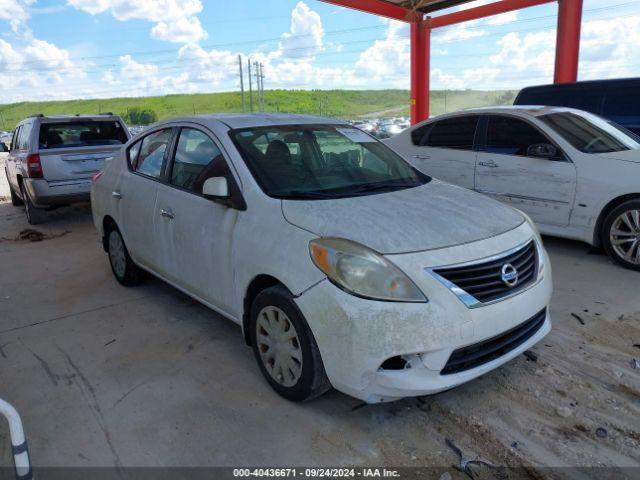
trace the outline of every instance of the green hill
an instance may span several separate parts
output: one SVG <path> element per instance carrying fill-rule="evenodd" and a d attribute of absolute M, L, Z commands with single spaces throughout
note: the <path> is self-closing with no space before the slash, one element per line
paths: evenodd
<path fill-rule="evenodd" d="M 154 110 L 160 120 L 179 115 L 230 112 L 241 112 L 241 97 L 238 91 L 200 94 L 180 94 L 152 97 L 100 99 L 39 102 L 28 102 L 0 105 L 0 129 L 11 130 L 19 120 L 31 115 L 74 114 L 109 112 L 125 115 L 128 109 L 135 107 Z M 409 116 L 409 92 L 404 90 L 269 90 L 265 92 L 265 111 L 324 115 L 343 118 Z M 466 90 L 462 91 L 431 91 L 431 109 L 432 115 L 464 108 L 512 103 L 516 91 L 485 91 Z M 257 98 L 254 92 L 254 110 L 258 111 Z M 249 109 L 248 95 L 245 95 Z"/>

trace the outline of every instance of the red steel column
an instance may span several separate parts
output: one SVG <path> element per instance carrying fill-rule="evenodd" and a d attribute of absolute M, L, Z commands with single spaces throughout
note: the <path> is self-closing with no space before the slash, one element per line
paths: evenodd
<path fill-rule="evenodd" d="M 554 83 L 565 83 L 577 81 L 578 71 L 580 34 L 581 26 L 583 0 L 559 0 L 558 21 Z"/>
<path fill-rule="evenodd" d="M 429 117 L 430 70 L 430 36 L 431 30 L 429 26 L 429 18 L 410 24 L 410 38 L 411 50 L 410 54 L 411 64 L 411 97 L 410 101 L 411 119 L 411 123 L 414 124 L 426 119 Z"/>

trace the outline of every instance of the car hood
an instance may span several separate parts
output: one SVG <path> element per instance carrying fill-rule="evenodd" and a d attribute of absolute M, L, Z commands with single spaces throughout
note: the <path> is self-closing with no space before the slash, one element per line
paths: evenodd
<path fill-rule="evenodd" d="M 365 245 L 380 253 L 391 254 L 421 251 L 453 246 L 489 238 L 511 230 L 522 224 L 525 220 L 522 214 L 516 210 L 480 194 L 435 180 L 422 186 L 385 193 L 338 199 L 304 201 L 300 200 L 282 200 L 283 215 L 288 222 L 322 237 L 336 237 L 348 239 Z"/>
<path fill-rule="evenodd" d="M 600 153 L 595 155 L 605 158 L 615 160 L 625 161 L 629 162 L 640 163 L 640 150 L 628 150 L 624 151 L 607 153 Z"/>

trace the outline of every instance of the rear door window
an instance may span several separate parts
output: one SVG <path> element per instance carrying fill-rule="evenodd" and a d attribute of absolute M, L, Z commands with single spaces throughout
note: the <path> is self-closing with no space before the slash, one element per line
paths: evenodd
<path fill-rule="evenodd" d="M 516 118 L 504 116 L 490 116 L 488 120 L 487 133 L 487 138 L 485 151 L 492 153 L 508 155 L 527 156 L 528 147 L 534 144 L 545 143 L 550 143 L 546 136 L 536 128 L 524 121 Z"/>
<path fill-rule="evenodd" d="M 155 131 L 143 138 L 135 169 L 138 172 L 153 178 L 160 178 L 161 174 L 166 150 L 172 135 L 172 128 Z"/>
<path fill-rule="evenodd" d="M 80 121 L 70 121 L 50 123 L 45 123 L 40 126 L 39 141 L 40 149 L 82 147 L 108 145 L 119 145 L 127 142 L 128 138 L 124 128 L 118 121 L 98 121 L 82 120 Z"/>
<path fill-rule="evenodd" d="M 426 145 L 432 147 L 466 150 L 473 150 L 474 138 L 479 116 L 466 116 L 464 117 L 455 117 L 438 121 L 428 134 Z"/>

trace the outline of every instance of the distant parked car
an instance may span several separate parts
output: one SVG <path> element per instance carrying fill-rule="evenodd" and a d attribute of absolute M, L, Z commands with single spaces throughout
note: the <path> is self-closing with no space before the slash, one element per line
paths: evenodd
<path fill-rule="evenodd" d="M 94 182 L 92 198 L 93 217 L 117 281 L 128 286 L 140 281 L 143 268 L 241 325 L 265 378 L 278 393 L 291 400 L 306 400 L 322 393 L 330 386 L 371 403 L 442 391 L 486 373 L 527 350 L 551 330 L 548 306 L 553 285 L 548 259 L 534 226 L 522 213 L 476 193 L 430 179 L 365 132 L 336 120 L 302 116 L 261 114 L 186 117 L 159 123 L 129 143 Z"/>
<path fill-rule="evenodd" d="M 565 84 L 555 84 L 529 87 L 522 89 L 514 101 L 514 105 L 538 105 L 571 107 L 597 114 L 630 130 L 640 136 L 640 78 L 630 78 L 628 79 L 619 79 L 587 81 Z"/>
<path fill-rule="evenodd" d="M 496 107 L 471 110 L 441 116 L 417 125 L 386 142 L 423 172 L 451 183 L 484 193 L 522 210 L 534 219 L 542 233 L 585 241 L 592 245 L 603 245 L 613 260 L 628 268 L 640 270 L 640 138 L 600 117 L 583 111 L 557 107 Z"/>
<path fill-rule="evenodd" d="M 104 115 L 42 116 L 29 117 L 18 124 L 14 132 L 5 169 L 11 192 L 11 199 L 14 206 L 24 205 L 27 218 L 32 225 L 44 221 L 48 208 L 80 201 L 86 201 L 90 199 L 91 178 L 103 168 L 106 160 L 110 159 L 130 137 L 128 130 L 120 117 L 109 114 Z"/>

